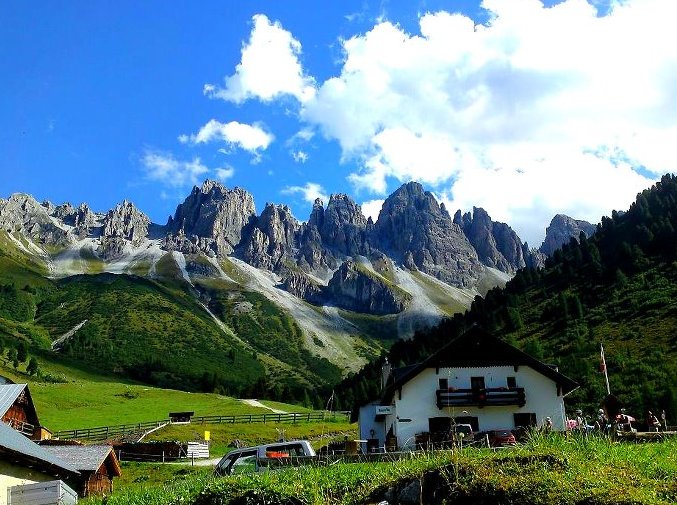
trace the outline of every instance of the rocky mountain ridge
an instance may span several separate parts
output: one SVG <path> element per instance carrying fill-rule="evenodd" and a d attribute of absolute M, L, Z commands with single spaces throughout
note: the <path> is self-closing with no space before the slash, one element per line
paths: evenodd
<path fill-rule="evenodd" d="M 320 199 L 316 200 L 307 222 L 298 222 L 287 205 L 269 204 L 257 215 L 252 194 L 241 188 L 229 189 L 217 182 L 208 180 L 193 189 L 164 225 L 156 225 L 130 202 L 124 201 L 105 214 L 93 212 L 84 202 L 77 207 L 67 203 L 58 206 L 48 202 L 40 204 L 29 195 L 16 194 L 0 202 L 0 228 L 20 233 L 40 245 L 71 248 L 76 241 L 89 240 L 92 252 L 105 262 L 119 261 L 129 248 L 140 248 L 145 242 L 155 241 L 160 250 L 189 255 L 203 254 L 214 259 L 235 257 L 258 269 L 276 274 L 280 279 L 279 286 L 303 300 L 320 305 L 333 305 L 355 311 L 379 314 L 398 312 L 407 308 L 406 296 L 396 291 L 397 285 L 358 267 L 352 259 L 359 256 L 376 265 L 383 259 L 410 271 L 419 271 L 455 288 L 474 290 L 486 276 L 488 267 L 510 275 L 524 266 L 539 267 L 555 245 L 594 226 L 558 214 L 548 229 L 548 235 L 540 251 L 530 250 L 507 224 L 493 221 L 484 209 L 477 208 L 463 215 L 459 209 L 452 218 L 444 206 L 419 184 L 412 182 L 403 185 L 386 199 L 376 222 L 364 216 L 359 205 L 346 194 L 332 194 L 326 207 Z M 380 301 L 371 300 L 375 295 Z"/>
<path fill-rule="evenodd" d="M 572 238 L 578 239 L 582 232 L 589 238 L 595 232 L 596 226 L 584 220 L 577 220 L 562 214 L 557 214 L 546 229 L 546 236 L 542 245 L 540 246 L 539 251 L 547 256 L 551 256 L 558 249 Z"/>

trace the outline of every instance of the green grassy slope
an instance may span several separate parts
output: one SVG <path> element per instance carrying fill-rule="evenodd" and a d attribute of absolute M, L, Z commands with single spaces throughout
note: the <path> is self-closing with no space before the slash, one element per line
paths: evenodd
<path fill-rule="evenodd" d="M 86 324 L 64 343 L 63 351 L 66 355 L 95 364 L 102 370 L 120 373 L 158 385 L 193 390 L 210 388 L 212 382 L 231 392 L 240 392 L 263 375 L 263 368 L 249 352 L 231 336 L 222 332 L 192 295 L 184 291 L 168 288 L 156 282 L 137 277 L 122 275 L 102 274 L 93 276 L 74 276 L 58 282 L 59 290 L 44 300 L 38 307 L 36 322 L 55 337 L 63 334 L 86 319 Z"/>
<path fill-rule="evenodd" d="M 39 376 L 28 376 L 22 363 L 17 370 L 5 359 L 0 358 L 0 374 L 17 383 L 28 383 L 41 423 L 53 430 L 81 428 L 133 423 L 165 419 L 170 411 L 194 411 L 197 416 L 218 415 L 261 414 L 270 413 L 270 410 L 252 406 L 231 397 L 209 393 L 195 393 L 154 387 L 131 380 L 105 374 L 93 368 L 68 358 L 57 359 L 49 354 L 37 354 L 40 370 Z M 270 407 L 290 412 L 302 412 L 306 410 L 301 406 L 273 402 Z"/>

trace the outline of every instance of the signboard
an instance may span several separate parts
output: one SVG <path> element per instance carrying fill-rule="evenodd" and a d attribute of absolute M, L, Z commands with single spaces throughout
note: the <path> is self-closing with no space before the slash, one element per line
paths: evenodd
<path fill-rule="evenodd" d="M 210 439 L 210 431 L 205 431 L 204 434 L 204 439 L 205 441 L 209 441 Z"/>
<path fill-rule="evenodd" d="M 393 407 L 391 406 L 376 406 L 375 414 L 378 415 L 389 415 L 393 413 Z"/>

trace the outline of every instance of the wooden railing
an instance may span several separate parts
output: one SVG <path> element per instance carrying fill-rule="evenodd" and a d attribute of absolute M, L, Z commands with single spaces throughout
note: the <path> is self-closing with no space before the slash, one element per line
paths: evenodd
<path fill-rule="evenodd" d="M 8 419 L 8 425 L 17 431 L 26 436 L 31 437 L 34 435 L 35 429 L 35 425 L 27 422 L 14 419 Z"/>
<path fill-rule="evenodd" d="M 484 407 L 491 406 L 505 406 L 514 405 L 523 406 L 526 402 L 526 398 L 524 388 L 493 388 L 471 389 L 449 389 L 436 390 L 437 408 L 472 406 Z"/>
<path fill-rule="evenodd" d="M 277 413 L 229 415 L 196 416 L 191 419 L 191 424 L 219 424 L 282 423 L 314 422 L 340 420 L 349 420 L 351 412 L 341 411 L 334 412 L 317 411 L 305 413 Z M 107 440 L 128 434 L 141 433 L 168 423 L 169 419 L 140 423 L 56 431 L 53 435 L 56 438 L 95 441 Z"/>

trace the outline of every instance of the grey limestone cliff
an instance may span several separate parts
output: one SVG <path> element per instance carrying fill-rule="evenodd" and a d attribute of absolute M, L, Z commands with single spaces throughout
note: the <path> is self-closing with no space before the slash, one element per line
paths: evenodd
<path fill-rule="evenodd" d="M 324 291 L 325 298 L 329 300 L 331 304 L 348 310 L 373 314 L 391 314 L 398 313 L 407 308 L 411 301 L 411 295 L 389 282 L 384 278 L 369 271 L 354 261 L 348 260 L 341 265 L 334 274 Z"/>
<path fill-rule="evenodd" d="M 374 229 L 374 240 L 378 249 L 389 255 L 409 268 L 415 268 L 457 287 L 472 287 L 477 283 L 483 268 L 474 249 L 459 226 L 453 221 L 444 207 L 439 205 L 432 194 L 424 191 L 420 184 L 412 182 L 402 186 L 385 200 Z"/>
<path fill-rule="evenodd" d="M 295 263 L 295 252 L 298 248 L 301 232 L 301 224 L 294 218 L 288 206 L 282 205 L 267 204 L 263 212 L 254 222 L 252 230 L 243 242 L 241 255 L 244 260 L 255 267 L 277 272 L 284 272 L 290 266 Z"/>
<path fill-rule="evenodd" d="M 130 201 L 125 200 L 119 204 L 108 212 L 103 219 L 103 223 L 100 240 L 100 244 L 97 250 L 100 256 L 107 260 L 111 260 L 119 257 L 124 254 L 125 245 L 128 243 L 135 246 L 139 245 L 148 235 L 148 228 L 150 224 L 150 219 L 135 207 Z"/>
<path fill-rule="evenodd" d="M 551 255 L 564 244 L 569 242 L 571 238 L 578 239 L 582 231 L 588 237 L 594 233 L 596 228 L 595 225 L 583 220 L 577 220 L 562 214 L 558 214 L 552 220 L 546 231 L 546 236 L 542 245 L 540 246 L 539 251 L 548 256 Z"/>
<path fill-rule="evenodd" d="M 54 245 L 64 245 L 69 243 L 70 239 L 66 230 L 56 225 L 49 214 L 49 206 L 44 206 L 38 203 L 32 196 L 21 193 L 17 193 L 10 196 L 7 200 L 0 198 L 0 228 L 8 232 L 18 232 L 39 243 Z"/>
<path fill-rule="evenodd" d="M 255 209 L 253 195 L 240 188 L 228 189 L 218 182 L 206 180 L 200 188 L 194 187 L 190 195 L 177 208 L 174 216 L 169 218 L 166 228 L 168 233 L 164 245 L 169 249 L 178 249 L 182 251 L 190 251 L 198 247 L 206 253 L 226 256 L 231 253 L 240 242 L 244 232 L 251 224 L 255 217 Z"/>
<path fill-rule="evenodd" d="M 507 224 L 493 221 L 485 210 L 477 207 L 473 207 L 473 212 L 461 215 L 461 210 L 457 211 L 454 217 L 454 222 L 461 227 L 464 233 L 476 251 L 481 262 L 486 265 L 500 270 L 507 273 L 512 273 L 528 264 L 530 252 L 517 235 Z"/>

